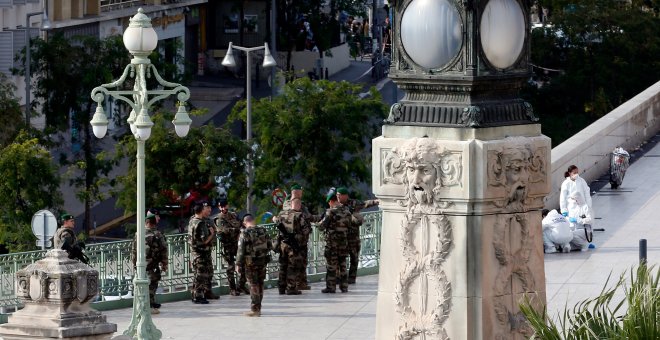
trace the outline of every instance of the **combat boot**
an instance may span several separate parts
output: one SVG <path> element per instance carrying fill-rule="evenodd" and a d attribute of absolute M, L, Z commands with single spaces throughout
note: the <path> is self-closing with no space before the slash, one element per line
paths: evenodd
<path fill-rule="evenodd" d="M 219 296 L 215 294 L 210 290 L 209 290 L 205 292 L 204 298 L 207 299 L 213 299 L 215 300 L 220 299 L 220 296 Z"/>
<path fill-rule="evenodd" d="M 304 283 L 299 284 L 297 288 L 300 290 L 311 290 L 311 286 L 307 283 L 306 282 Z"/>
<path fill-rule="evenodd" d="M 320 291 L 323 293 L 333 293 L 334 295 L 335 291 L 335 290 L 329 288 L 325 288 Z"/>
<path fill-rule="evenodd" d="M 286 293 L 286 295 L 298 295 L 302 294 L 302 292 L 298 290 L 288 290 Z"/>
<path fill-rule="evenodd" d="M 261 314 L 260 311 L 251 311 L 243 313 L 244 316 L 251 317 L 260 317 Z"/>
<path fill-rule="evenodd" d="M 152 306 L 150 307 L 157 309 L 161 308 L 161 304 L 159 303 L 154 303 L 150 305 Z"/>
<path fill-rule="evenodd" d="M 209 304 L 209 302 L 206 298 L 202 297 L 198 297 L 193 300 L 193 303 L 198 304 Z"/>
<path fill-rule="evenodd" d="M 280 288 L 278 289 L 279 291 L 279 295 L 285 295 L 286 293 L 286 289 L 284 288 Z"/>
<path fill-rule="evenodd" d="M 356 282 L 356 278 L 348 278 L 347 283 L 350 284 L 355 284 Z"/>
<path fill-rule="evenodd" d="M 239 287 L 238 291 L 245 294 L 249 295 L 250 294 L 250 290 L 246 287 L 248 286 L 242 285 L 244 286 Z"/>
<path fill-rule="evenodd" d="M 230 295 L 233 296 L 240 296 L 240 292 L 234 289 L 233 289 L 231 290 L 230 291 Z"/>

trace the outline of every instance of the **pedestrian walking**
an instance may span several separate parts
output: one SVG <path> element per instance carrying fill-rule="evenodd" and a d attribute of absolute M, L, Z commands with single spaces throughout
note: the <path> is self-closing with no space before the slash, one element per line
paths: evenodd
<path fill-rule="evenodd" d="M 265 275 L 267 264 L 271 261 L 270 252 L 272 249 L 272 244 L 266 229 L 260 226 L 256 226 L 253 215 L 247 214 L 243 218 L 243 223 L 246 229 L 241 232 L 238 243 L 237 266 L 237 271 L 245 271 L 248 280 L 250 284 L 251 310 L 243 315 L 250 317 L 259 317 L 261 313 Z"/>

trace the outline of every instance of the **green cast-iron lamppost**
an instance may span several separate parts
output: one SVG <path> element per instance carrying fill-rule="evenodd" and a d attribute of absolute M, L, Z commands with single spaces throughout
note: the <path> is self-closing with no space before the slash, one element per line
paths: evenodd
<path fill-rule="evenodd" d="M 228 67 L 235 67 L 236 63 L 233 56 L 232 47 L 245 52 L 246 52 L 247 65 L 246 82 L 247 121 L 246 122 L 246 143 L 250 143 L 252 134 L 251 111 L 251 52 L 264 49 L 264 58 L 262 66 L 265 68 L 278 65 L 268 49 L 268 44 L 266 43 L 262 46 L 250 47 L 252 48 L 238 46 L 230 42 L 226 55 L 222 61 L 222 65 Z M 252 193 L 252 186 L 254 177 L 252 161 L 248 158 L 247 173 L 247 186 L 248 190 L 246 206 L 246 211 L 249 213 L 253 213 Z"/>
<path fill-rule="evenodd" d="M 137 240 L 145 240 L 145 141 L 150 137 L 152 124 L 148 111 L 152 104 L 169 96 L 176 94 L 179 102 L 178 110 L 172 123 L 178 136 L 185 137 L 189 130 L 191 122 L 185 108 L 185 103 L 190 97 L 189 89 L 179 84 L 163 80 L 147 56 L 157 47 L 158 37 L 151 24 L 151 19 L 144 14 L 140 7 L 137 14 L 130 19 L 130 23 L 123 35 L 124 45 L 133 56 L 131 63 L 127 65 L 121 77 L 116 81 L 94 88 L 91 93 L 92 99 L 98 103 L 96 111 L 91 122 L 95 136 L 100 139 L 106 134 L 108 121 L 102 106 L 103 99 L 108 95 L 129 104 L 132 109 L 127 120 L 137 143 Z M 131 323 L 124 334 L 139 339 L 160 339 L 162 334 L 155 326 L 152 321 L 150 312 L 148 287 L 149 281 L 146 276 L 145 245 L 143 241 L 137 243 L 137 271 L 134 281 L 134 298 L 133 311 Z M 153 75 L 163 89 L 147 90 L 146 85 L 147 78 Z M 134 78 L 133 90 L 108 90 L 115 88 L 119 88 L 125 81 L 127 77 Z"/>

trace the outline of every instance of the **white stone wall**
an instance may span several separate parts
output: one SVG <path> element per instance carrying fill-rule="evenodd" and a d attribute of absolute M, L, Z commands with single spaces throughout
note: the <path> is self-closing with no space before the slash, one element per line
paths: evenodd
<path fill-rule="evenodd" d="M 564 173 L 570 165 L 574 164 L 579 168 L 581 176 L 589 183 L 609 172 L 610 154 L 615 147 L 620 146 L 629 151 L 633 150 L 660 131 L 660 81 L 626 102 L 553 149 L 551 153 L 551 190 L 545 201 L 545 206 L 550 209 L 558 208 L 560 188 L 564 178 Z"/>

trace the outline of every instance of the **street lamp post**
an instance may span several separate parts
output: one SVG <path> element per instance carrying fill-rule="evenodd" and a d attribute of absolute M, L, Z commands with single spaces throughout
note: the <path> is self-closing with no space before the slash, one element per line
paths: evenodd
<path fill-rule="evenodd" d="M 31 58 L 30 35 L 30 27 L 29 23 L 32 16 L 43 15 L 41 25 L 41 30 L 47 30 L 51 28 L 50 20 L 49 22 L 48 18 L 47 13 L 45 10 L 42 12 L 34 12 L 26 14 L 25 31 L 26 56 L 25 69 L 25 86 L 26 90 L 25 99 L 25 111 L 26 127 L 30 125 L 30 104 L 31 72 Z"/>
<path fill-rule="evenodd" d="M 264 58 L 262 66 L 265 68 L 278 65 L 270 53 L 267 42 L 262 46 L 252 47 L 250 48 L 234 45 L 230 42 L 227 53 L 222 62 L 222 65 L 228 67 L 233 67 L 237 65 L 233 56 L 232 47 L 245 52 L 246 52 L 247 66 L 246 77 L 247 85 L 246 94 L 247 110 L 246 133 L 246 143 L 250 144 L 252 133 L 251 108 L 251 57 L 250 52 L 264 49 Z M 254 176 L 253 171 L 254 171 L 251 156 L 248 156 L 247 173 L 247 186 L 248 190 L 246 206 L 246 210 L 249 214 L 253 212 L 252 193 L 252 189 Z"/>
<path fill-rule="evenodd" d="M 163 80 L 147 56 L 157 47 L 158 37 L 151 24 L 151 19 L 144 14 L 141 7 L 137 14 L 130 19 L 129 26 L 123 34 L 123 43 L 133 57 L 118 80 L 95 88 L 91 91 L 91 98 L 99 104 L 91 122 L 95 136 L 100 139 L 106 134 L 108 123 L 102 104 L 105 97 L 109 96 L 127 103 L 132 109 L 127 121 L 137 142 L 137 241 L 137 274 L 134 279 L 134 298 L 132 320 L 124 334 L 138 339 L 161 339 L 162 332 L 156 328 L 151 319 L 148 288 L 149 282 L 146 276 L 145 243 L 145 142 L 150 136 L 152 124 L 148 111 L 152 104 L 176 93 L 179 103 L 178 110 L 172 123 L 178 136 L 185 138 L 192 122 L 185 109 L 185 103 L 190 97 L 189 89 L 179 84 Z M 146 85 L 147 78 L 153 75 L 160 85 L 161 89 L 147 90 Z M 133 90 L 108 90 L 122 86 L 127 77 L 134 78 Z"/>

